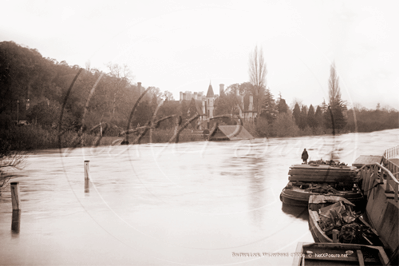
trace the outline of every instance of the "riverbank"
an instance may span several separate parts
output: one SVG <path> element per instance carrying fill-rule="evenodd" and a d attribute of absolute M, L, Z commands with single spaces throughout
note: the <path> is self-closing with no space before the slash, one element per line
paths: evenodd
<path fill-rule="evenodd" d="M 54 128 L 44 128 L 39 125 L 28 125 L 26 126 L 11 126 L 6 130 L 0 130 L 0 139 L 2 143 L 7 143 L 11 146 L 11 150 L 21 151 L 25 151 L 45 149 L 55 149 L 59 148 L 82 147 L 118 145 L 123 141 L 124 136 L 118 136 L 115 134 L 105 135 L 100 138 L 98 134 L 83 134 L 83 141 L 76 131 L 67 131 L 61 135 L 61 144 L 59 141 L 58 134 L 58 130 Z M 253 124 L 244 122 L 244 126 L 251 135 L 255 138 L 281 138 L 315 136 L 331 135 L 332 131 L 319 128 L 313 129 L 306 128 L 303 130 L 287 130 L 285 135 L 277 134 L 265 134 Z M 149 130 L 140 141 L 141 144 L 152 143 L 168 143 L 174 134 L 174 128 L 168 129 L 154 129 L 151 134 Z M 185 129 L 180 133 L 178 142 L 204 141 L 207 138 L 199 131 L 195 131 L 191 129 Z M 129 143 L 132 144 L 138 136 L 133 134 L 129 138 Z M 339 132 L 340 135 L 348 133 L 356 133 L 354 132 Z"/>
<path fill-rule="evenodd" d="M 11 146 L 11 150 L 20 151 L 26 151 L 44 149 L 54 149 L 58 148 L 85 147 L 111 145 L 115 145 L 120 144 L 123 140 L 125 136 L 105 135 L 100 137 L 98 134 L 86 134 L 85 132 L 81 138 L 76 131 L 67 131 L 61 135 L 61 138 L 58 137 L 59 131 L 53 128 L 46 128 L 36 125 L 28 125 L 26 126 L 12 126 L 8 128 L 8 130 L 1 131 L 0 138 L 2 145 L 6 143 Z M 140 141 L 140 143 L 166 143 L 174 136 L 174 128 L 171 129 L 154 129 L 150 135 L 150 131 L 147 132 Z M 204 141 L 204 136 L 198 131 L 195 132 L 189 129 L 184 129 L 179 136 L 179 142 Z M 129 142 L 133 143 L 138 136 L 133 134 L 129 136 Z"/>

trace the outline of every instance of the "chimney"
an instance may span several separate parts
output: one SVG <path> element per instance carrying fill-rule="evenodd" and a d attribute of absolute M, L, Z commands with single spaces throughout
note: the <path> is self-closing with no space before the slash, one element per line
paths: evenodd
<path fill-rule="evenodd" d="M 194 100 L 197 100 L 197 92 L 194 92 Z"/>
<path fill-rule="evenodd" d="M 183 100 L 187 100 L 186 95 L 186 93 L 183 93 Z"/>
<path fill-rule="evenodd" d="M 180 103 L 183 99 L 184 101 L 183 92 L 180 92 Z"/>
<path fill-rule="evenodd" d="M 224 95 L 224 84 L 220 84 L 220 94 L 219 92 L 220 96 Z"/>

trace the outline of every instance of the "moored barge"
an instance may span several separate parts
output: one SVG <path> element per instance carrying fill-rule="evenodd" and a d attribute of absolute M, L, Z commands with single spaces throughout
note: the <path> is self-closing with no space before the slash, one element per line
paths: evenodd
<path fill-rule="evenodd" d="M 327 162 L 321 161 L 311 162 L 308 164 L 294 165 L 290 167 L 289 173 L 289 182 L 280 194 L 280 199 L 284 204 L 304 207 L 308 206 L 308 202 L 311 195 L 327 195 L 343 197 L 356 205 L 362 206 L 365 203 L 363 195 L 358 186 L 358 180 L 357 175 L 358 169 L 355 167 L 346 165 L 331 161 Z"/>

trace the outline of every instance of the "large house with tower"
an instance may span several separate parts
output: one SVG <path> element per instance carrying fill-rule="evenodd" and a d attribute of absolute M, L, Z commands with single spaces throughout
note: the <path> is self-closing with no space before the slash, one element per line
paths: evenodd
<path fill-rule="evenodd" d="M 185 100 L 188 105 L 188 116 L 193 115 L 190 113 L 194 112 L 198 113 L 200 116 L 198 120 L 198 128 L 200 129 L 207 128 L 208 126 L 209 119 L 215 117 L 215 102 L 218 97 L 222 97 L 220 95 L 224 95 L 224 84 L 220 84 L 219 91 L 219 95 L 214 93 L 211 83 L 205 96 L 202 92 L 180 92 L 180 104 Z M 242 96 L 238 94 L 237 90 L 237 97 L 238 101 L 237 108 L 239 110 L 239 114 L 240 118 L 244 121 L 252 122 L 256 119 L 257 114 L 253 99 L 253 95 L 249 93 Z"/>

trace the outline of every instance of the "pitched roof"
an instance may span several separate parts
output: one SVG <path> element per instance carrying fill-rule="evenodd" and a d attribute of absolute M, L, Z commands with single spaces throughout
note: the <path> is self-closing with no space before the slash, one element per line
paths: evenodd
<path fill-rule="evenodd" d="M 214 97 L 214 94 L 213 89 L 211 85 L 211 83 L 208 88 L 207 94 L 206 97 Z"/>
<path fill-rule="evenodd" d="M 209 140 L 236 140 L 251 139 L 255 138 L 242 126 L 240 125 L 220 125 L 214 129 L 210 134 L 210 136 Z"/>

